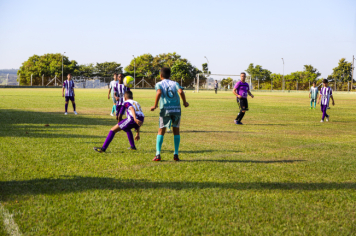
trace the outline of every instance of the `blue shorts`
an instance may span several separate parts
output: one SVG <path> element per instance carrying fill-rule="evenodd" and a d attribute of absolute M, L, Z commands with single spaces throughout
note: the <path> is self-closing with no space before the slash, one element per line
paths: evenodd
<path fill-rule="evenodd" d="M 70 99 L 73 103 L 75 101 L 74 98 L 74 96 L 65 96 L 65 100 L 67 103 Z"/>

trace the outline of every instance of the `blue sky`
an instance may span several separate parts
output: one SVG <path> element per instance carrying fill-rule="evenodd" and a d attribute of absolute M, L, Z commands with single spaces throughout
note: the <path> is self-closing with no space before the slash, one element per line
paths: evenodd
<path fill-rule="evenodd" d="M 125 66 L 131 61 L 133 55 L 148 53 L 155 55 L 162 53 L 175 52 L 190 60 L 192 64 L 200 68 L 202 63 L 206 62 L 204 55 L 210 60 L 209 68 L 212 73 L 237 74 L 246 69 L 250 63 L 259 64 L 275 73 L 282 73 L 283 68 L 281 58 L 285 58 L 285 74 L 302 69 L 304 64 L 311 64 L 318 68 L 324 78 L 331 73 L 340 58 L 345 57 L 349 62 L 356 53 L 356 0 L 286 0 L 214 1 L 210 0 L 150 1 L 133 0 L 129 1 L 111 1 L 107 0 L 95 1 L 66 1 L 50 1 L 34 0 L 30 1 L 8 0 L 0 0 L 0 69 L 20 67 L 22 62 L 34 54 L 57 53 L 66 52 L 67 56 L 81 64 L 109 61 L 115 61 Z"/>

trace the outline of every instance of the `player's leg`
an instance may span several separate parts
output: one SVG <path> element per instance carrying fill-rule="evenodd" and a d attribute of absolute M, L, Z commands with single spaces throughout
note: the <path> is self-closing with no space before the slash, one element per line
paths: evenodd
<path fill-rule="evenodd" d="M 322 117 L 321 122 L 325 122 L 324 121 L 326 114 L 327 105 L 321 105 Z"/>
<path fill-rule="evenodd" d="M 112 127 L 107 136 L 105 142 L 104 142 L 102 147 L 100 148 L 94 147 L 94 150 L 101 153 L 101 152 L 105 152 L 117 132 L 121 131 L 121 129 L 119 125 L 120 124 L 117 124 L 113 127 Z"/>
<path fill-rule="evenodd" d="M 68 106 L 69 98 L 68 96 L 65 96 L 65 115 L 67 115 Z"/>
<path fill-rule="evenodd" d="M 248 109 L 248 102 L 246 98 L 242 98 L 241 100 L 240 98 L 240 102 L 239 104 L 241 109 L 239 115 L 240 113 L 240 115 L 237 121 L 239 121 L 236 123 L 242 125 L 241 121 L 245 115 L 245 114 Z"/>
<path fill-rule="evenodd" d="M 179 152 L 180 138 L 180 134 L 179 130 L 180 124 L 181 116 L 172 116 L 172 123 L 174 138 L 174 148 L 175 146 L 174 153 L 174 159 L 175 161 L 179 161 L 180 160 L 178 156 Z"/>
<path fill-rule="evenodd" d="M 234 124 L 238 124 L 238 122 L 242 114 L 241 106 L 240 103 L 240 99 L 238 98 L 236 98 L 237 103 L 239 107 L 240 112 L 238 114 L 234 122 L 236 123 Z"/>
<path fill-rule="evenodd" d="M 314 110 L 316 107 L 316 99 L 314 99 Z"/>
<path fill-rule="evenodd" d="M 73 108 L 74 114 L 77 115 L 76 108 L 75 99 L 74 101 L 74 96 L 70 97 L 70 98 Z"/>
<path fill-rule="evenodd" d="M 161 150 L 163 142 L 165 131 L 166 133 L 166 128 L 169 127 L 170 117 L 159 117 L 159 128 L 156 141 L 156 155 L 153 161 L 159 161 L 161 160 L 160 153 L 161 155 Z"/>
<path fill-rule="evenodd" d="M 310 109 L 314 108 L 313 107 L 313 99 L 311 99 L 310 102 Z"/>

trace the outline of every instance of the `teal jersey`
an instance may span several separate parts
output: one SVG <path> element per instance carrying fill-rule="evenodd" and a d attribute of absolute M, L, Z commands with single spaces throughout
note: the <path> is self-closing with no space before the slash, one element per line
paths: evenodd
<path fill-rule="evenodd" d="M 159 103 L 160 112 L 160 116 L 164 116 L 181 115 L 180 96 L 179 98 L 178 90 L 183 88 L 176 82 L 168 79 L 165 79 L 160 82 L 157 83 L 155 87 L 156 91 L 159 89 L 161 90 L 161 95 Z"/>
<path fill-rule="evenodd" d="M 310 92 L 311 95 L 311 99 L 317 99 L 318 93 L 318 88 L 317 87 L 313 88 L 315 87 L 311 87 Z"/>

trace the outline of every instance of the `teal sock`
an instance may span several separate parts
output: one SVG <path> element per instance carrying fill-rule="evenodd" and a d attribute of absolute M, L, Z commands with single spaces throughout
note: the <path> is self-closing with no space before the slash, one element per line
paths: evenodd
<path fill-rule="evenodd" d="M 114 113 L 115 111 L 115 105 L 113 105 L 111 113 Z"/>
<path fill-rule="evenodd" d="M 163 140 L 164 136 L 162 135 L 157 135 L 156 150 L 156 155 L 159 155 L 161 153 L 161 149 L 163 142 Z"/>
<path fill-rule="evenodd" d="M 180 143 L 180 135 L 174 135 L 174 143 L 175 149 L 174 154 L 177 154 L 178 156 L 178 152 Z"/>
<path fill-rule="evenodd" d="M 311 109 L 313 106 L 313 102 L 311 100 Z"/>
<path fill-rule="evenodd" d="M 314 103 L 314 109 L 316 106 L 316 100 Z"/>
<path fill-rule="evenodd" d="M 114 112 L 116 112 L 116 105 L 113 105 L 114 109 Z"/>

